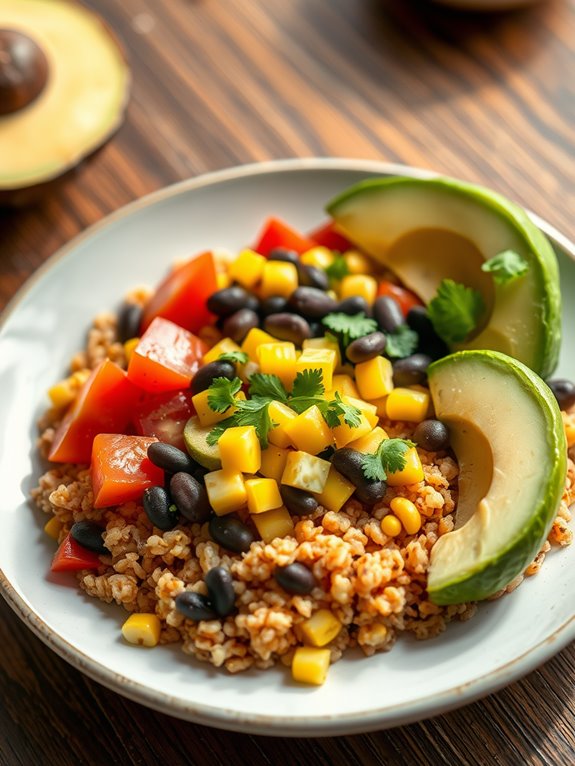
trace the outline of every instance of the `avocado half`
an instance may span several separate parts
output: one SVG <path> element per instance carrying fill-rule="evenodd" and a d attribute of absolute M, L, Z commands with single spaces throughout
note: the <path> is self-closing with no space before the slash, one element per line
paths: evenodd
<path fill-rule="evenodd" d="M 431 551 L 431 562 L 428 579 L 429 599 L 438 604 L 450 604 L 484 599 L 506 586 L 529 565 L 544 543 L 559 506 L 564 489 L 567 464 L 567 447 L 561 415 L 556 400 L 547 385 L 526 366 L 514 359 L 498 352 L 477 350 L 457 352 L 434 363 L 428 369 L 430 390 L 437 417 L 448 426 L 452 446 L 460 465 L 459 492 L 455 529 L 439 538 Z"/>
<path fill-rule="evenodd" d="M 442 279 L 449 278 L 481 292 L 486 308 L 483 319 L 475 334 L 453 348 L 488 348 L 505 353 L 518 359 L 543 377 L 548 377 L 556 367 L 561 339 L 561 311 L 558 269 L 555 254 L 548 240 L 519 206 L 489 190 L 448 178 L 424 179 L 394 177 L 364 181 L 346 190 L 326 206 L 338 230 L 376 259 L 387 266 L 426 303 L 433 298 Z M 513 250 L 527 261 L 529 268 L 525 275 L 504 285 L 496 285 L 491 275 L 480 270 L 483 262 L 506 250 Z"/>
<path fill-rule="evenodd" d="M 77 3 L 64 0 L 0 0 L 0 158 L 0 204 L 22 204 L 34 200 L 57 179 L 61 179 L 104 144 L 121 125 L 129 95 L 130 79 L 129 67 L 115 38 L 98 16 Z"/>

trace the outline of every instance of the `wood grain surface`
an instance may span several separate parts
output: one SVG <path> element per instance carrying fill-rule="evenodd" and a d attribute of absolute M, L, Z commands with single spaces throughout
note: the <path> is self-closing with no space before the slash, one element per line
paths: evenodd
<path fill-rule="evenodd" d="M 87 4 L 100 12 L 123 38 L 134 74 L 133 95 L 125 124 L 111 143 L 63 189 L 30 210 L 0 212 L 0 305 L 4 306 L 27 277 L 64 242 L 114 209 L 161 186 L 207 171 L 253 161 L 294 156 L 343 156 L 389 160 L 430 168 L 492 187 L 533 209 L 575 239 L 575 3 L 559 0 L 503 16 L 464 15 L 412 0 L 94 0 Z M 366 735 L 309 740 L 259 737 L 221 732 L 179 721 L 127 701 L 81 675 L 44 647 L 2 602 L 0 606 L 0 766 L 69 766 L 111 764 L 199 764 L 212 765 L 325 764 L 496 764 L 508 766 L 575 763 L 575 646 L 566 649 L 542 668 L 500 692 L 457 711 L 422 723 Z"/>

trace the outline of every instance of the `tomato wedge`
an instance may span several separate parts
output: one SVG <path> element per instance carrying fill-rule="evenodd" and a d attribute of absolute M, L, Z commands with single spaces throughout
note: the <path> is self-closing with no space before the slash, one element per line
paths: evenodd
<path fill-rule="evenodd" d="M 139 434 L 145 436 L 154 436 L 159 440 L 170 444 L 186 451 L 183 433 L 186 422 L 195 412 L 192 402 L 192 391 L 188 389 L 180 391 L 148 396 L 136 406 L 133 416 L 133 423 L 135 431 Z"/>
<path fill-rule="evenodd" d="M 158 440 L 154 437 L 136 436 L 117 434 L 98 434 L 93 441 L 91 472 L 95 508 L 103 508 L 140 499 L 145 489 L 152 486 L 164 484 L 164 472 L 150 461 L 147 455 L 148 446 Z"/>
<path fill-rule="evenodd" d="M 120 433 L 125 431 L 130 423 L 132 402 L 138 398 L 139 393 L 122 369 L 112 361 L 106 359 L 94 370 L 79 392 L 55 434 L 48 460 L 56 462 L 89 463 L 91 458 L 92 442 L 96 434 L 103 432 L 112 433 Z"/>
<path fill-rule="evenodd" d="M 155 317 L 131 354 L 128 370 L 128 377 L 131 382 L 145 391 L 156 393 L 188 388 L 192 378 L 199 368 L 203 356 L 208 350 L 207 345 L 195 335 L 174 323 L 161 317 Z"/>
<path fill-rule="evenodd" d="M 378 296 L 388 296 L 394 298 L 398 303 L 405 317 L 412 307 L 423 305 L 422 301 L 411 291 L 407 289 L 394 284 L 386 280 L 382 280 L 379 285 L 378 290 Z"/>
<path fill-rule="evenodd" d="M 318 245 L 323 246 L 335 251 L 344 252 L 353 248 L 353 244 L 341 234 L 335 230 L 333 221 L 328 221 L 307 235 Z"/>
<path fill-rule="evenodd" d="M 266 221 L 257 244 L 252 248 L 257 252 L 267 257 L 273 248 L 286 248 L 292 250 L 300 254 L 316 246 L 316 242 L 312 239 L 296 231 L 279 219 L 274 217 L 269 217 Z"/>
<path fill-rule="evenodd" d="M 101 562 L 98 554 L 86 549 L 78 543 L 68 534 L 61 543 L 53 558 L 50 570 L 53 572 L 78 571 L 86 569 L 97 569 Z"/>
<path fill-rule="evenodd" d="M 155 317 L 165 318 L 196 334 L 205 325 L 214 321 L 214 315 L 209 312 L 206 305 L 207 298 L 217 290 L 216 271 L 212 252 L 204 252 L 172 271 L 158 286 L 144 307 L 141 325 L 141 333 L 145 332 Z"/>

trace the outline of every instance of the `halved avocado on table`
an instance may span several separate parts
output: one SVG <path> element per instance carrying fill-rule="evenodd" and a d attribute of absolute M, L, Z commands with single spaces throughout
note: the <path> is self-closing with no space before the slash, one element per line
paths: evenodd
<path fill-rule="evenodd" d="M 128 98 L 130 81 L 129 69 L 118 43 L 99 17 L 81 5 L 63 0 L 0 0 L 0 177 L 0 204 L 27 202 L 45 189 L 47 185 L 66 174 L 104 144 L 121 124 Z"/>
<path fill-rule="evenodd" d="M 459 492 L 455 529 L 439 538 L 432 550 L 428 584 L 429 598 L 438 605 L 483 600 L 507 585 L 528 566 L 544 543 L 559 506 L 565 484 L 567 448 L 561 416 L 556 400 L 547 385 L 525 365 L 501 353 L 477 350 L 457 352 L 434 363 L 429 367 L 429 384 L 437 418 L 448 426 L 452 446 L 460 465 Z"/>
<path fill-rule="evenodd" d="M 559 277 L 555 254 L 548 240 L 519 206 L 489 190 L 447 178 L 421 180 L 403 177 L 366 180 L 352 187 L 330 202 L 327 208 L 338 230 L 376 259 L 387 266 L 427 304 L 433 298 L 441 281 L 448 278 L 480 291 L 486 308 L 477 331 L 456 348 L 488 348 L 505 353 L 518 359 L 543 377 L 550 376 L 557 363 L 561 338 Z M 481 271 L 483 262 L 507 250 L 513 250 L 527 262 L 528 270 L 522 277 L 504 284 L 495 284 L 491 274 Z"/>

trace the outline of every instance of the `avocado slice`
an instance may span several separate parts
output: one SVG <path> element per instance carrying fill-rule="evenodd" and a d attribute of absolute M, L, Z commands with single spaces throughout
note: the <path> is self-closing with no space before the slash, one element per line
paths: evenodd
<path fill-rule="evenodd" d="M 0 86 L 0 94 L 3 106 L 0 110 L 0 202 L 29 198 L 26 193 L 64 175 L 101 146 L 121 124 L 128 97 L 130 81 L 129 69 L 118 43 L 99 17 L 81 5 L 63 0 L 0 0 Z"/>
<path fill-rule="evenodd" d="M 338 230 L 376 259 L 387 266 L 426 303 L 433 298 L 442 279 L 448 278 L 480 291 L 486 307 L 483 320 L 475 333 L 452 350 L 463 348 L 493 349 L 517 358 L 543 377 L 550 376 L 557 364 L 561 334 L 561 315 L 558 270 L 555 254 L 549 242 L 519 206 L 489 190 L 448 178 L 424 179 L 394 177 L 366 180 L 353 186 L 326 205 Z M 495 284 L 490 274 L 481 271 L 483 262 L 506 250 L 513 250 L 528 262 L 529 268 L 525 275 L 504 285 Z"/>
<path fill-rule="evenodd" d="M 219 447 L 217 444 L 211 446 L 207 442 L 207 437 L 211 430 L 211 426 L 201 426 L 197 416 L 193 416 L 187 421 L 184 431 L 184 439 L 187 450 L 191 457 L 202 466 L 211 470 L 217 470 L 221 468 L 221 463 Z"/>
<path fill-rule="evenodd" d="M 503 354 L 491 351 L 469 350 L 447 356 L 429 366 L 429 385 L 437 417 L 448 426 L 452 445 L 460 465 L 459 494 L 455 529 L 439 538 L 432 549 L 428 583 L 429 598 L 436 604 L 450 604 L 484 599 L 504 587 L 530 564 L 545 540 L 561 501 L 566 477 L 567 449 L 561 415 L 555 399 L 547 385 L 525 365 Z"/>

